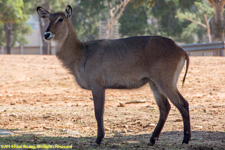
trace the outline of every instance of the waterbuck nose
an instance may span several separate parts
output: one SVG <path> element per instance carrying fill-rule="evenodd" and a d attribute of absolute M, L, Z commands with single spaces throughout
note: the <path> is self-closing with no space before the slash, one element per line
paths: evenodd
<path fill-rule="evenodd" d="M 53 34 L 50 32 L 45 32 L 44 34 L 44 38 L 47 40 L 49 40 L 53 38 Z"/>

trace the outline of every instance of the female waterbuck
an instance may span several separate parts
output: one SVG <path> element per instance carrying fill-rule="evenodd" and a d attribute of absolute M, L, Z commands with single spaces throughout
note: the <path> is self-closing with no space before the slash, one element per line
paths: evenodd
<path fill-rule="evenodd" d="M 67 6 L 65 12 L 50 13 L 42 7 L 37 7 L 37 12 L 41 18 L 48 18 L 50 22 L 43 37 L 47 40 L 52 40 L 56 42 L 57 56 L 62 62 L 65 67 L 73 74 L 77 82 L 82 88 L 91 90 L 93 95 L 95 114 L 98 129 L 96 143 L 100 144 L 104 136 L 104 131 L 103 118 L 105 98 L 105 89 L 128 89 L 139 88 L 148 82 L 153 92 L 160 111 L 160 117 L 157 125 L 150 139 L 150 145 L 154 145 L 160 134 L 171 108 L 167 98 L 178 108 L 183 118 L 184 132 L 184 136 L 183 143 L 189 144 L 188 143 L 191 137 L 190 124 L 189 107 L 188 103 L 179 92 L 177 88 L 177 81 L 186 59 L 186 71 L 183 80 L 183 84 L 187 73 L 189 64 L 189 58 L 186 52 L 170 39 L 158 36 L 149 36 L 131 37 L 122 39 L 110 40 L 98 40 L 86 42 L 81 42 L 77 37 L 71 22 L 72 10 L 71 6 Z"/>

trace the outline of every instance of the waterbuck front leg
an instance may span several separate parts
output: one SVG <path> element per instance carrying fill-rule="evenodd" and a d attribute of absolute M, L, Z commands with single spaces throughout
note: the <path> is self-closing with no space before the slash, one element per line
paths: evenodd
<path fill-rule="evenodd" d="M 97 129 L 98 127 L 97 136 L 96 142 L 99 146 L 101 142 L 104 137 L 105 134 L 104 131 L 103 117 L 104 111 L 105 95 L 105 88 L 99 85 L 94 85 L 92 88 L 92 92 L 94 103 L 95 117 L 97 121 Z"/>
<path fill-rule="evenodd" d="M 160 114 L 159 120 L 157 125 L 150 139 L 150 141 L 149 145 L 152 146 L 155 144 L 155 140 L 158 139 L 162 129 L 166 121 L 168 115 L 171 108 L 171 107 L 166 96 L 164 95 L 156 85 L 155 83 L 151 82 L 149 84 L 152 90 L 156 101 L 159 108 Z"/>

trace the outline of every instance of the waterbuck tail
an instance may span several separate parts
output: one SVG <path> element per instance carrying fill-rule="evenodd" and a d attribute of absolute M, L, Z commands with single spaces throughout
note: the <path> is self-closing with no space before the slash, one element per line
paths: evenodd
<path fill-rule="evenodd" d="M 186 69 L 182 83 L 182 86 L 184 86 L 184 84 L 188 70 L 189 66 L 189 62 L 190 60 L 188 55 L 185 51 L 185 55 L 186 65 Z"/>

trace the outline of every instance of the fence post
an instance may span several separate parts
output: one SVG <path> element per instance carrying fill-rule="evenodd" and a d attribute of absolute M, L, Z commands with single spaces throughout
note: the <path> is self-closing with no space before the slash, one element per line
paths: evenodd
<path fill-rule="evenodd" d="M 21 55 L 25 54 L 24 53 L 24 48 L 25 47 L 21 46 Z"/>
<path fill-rule="evenodd" d="M 223 47 L 220 52 L 220 55 L 223 56 L 224 56 L 225 45 L 225 41 L 222 41 Z"/>
<path fill-rule="evenodd" d="M 43 45 L 42 42 L 42 37 L 40 35 L 40 55 L 44 54 L 43 53 L 42 46 Z"/>
<path fill-rule="evenodd" d="M 4 46 L 2 46 L 1 49 L 1 54 L 4 54 Z"/>

